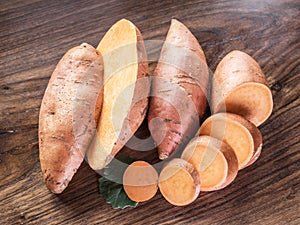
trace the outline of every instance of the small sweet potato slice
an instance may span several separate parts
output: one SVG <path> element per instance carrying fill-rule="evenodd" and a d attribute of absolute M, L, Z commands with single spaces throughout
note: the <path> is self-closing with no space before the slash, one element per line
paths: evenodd
<path fill-rule="evenodd" d="M 158 187 L 158 175 L 156 170 L 148 163 L 144 161 L 136 161 L 127 167 L 127 168 L 124 173 L 123 178 L 123 186 L 126 193 L 128 197 L 132 200 L 137 202 L 141 202 L 146 201 L 150 199 L 156 194 Z"/>
<path fill-rule="evenodd" d="M 241 115 L 257 126 L 263 123 L 271 114 L 273 106 L 272 93 L 268 86 L 265 76 L 257 62 L 249 55 L 243 52 L 235 50 L 225 56 L 218 65 L 213 77 L 211 99 L 211 104 L 213 113 L 222 112 L 229 112 Z"/>
<path fill-rule="evenodd" d="M 193 165 L 182 159 L 175 158 L 168 162 L 162 170 L 159 177 L 159 188 L 161 193 L 166 200 L 170 203 L 176 206 L 182 206 L 187 205 L 193 202 L 198 196 L 200 192 L 200 180 L 199 175 L 197 171 L 193 166 Z"/>
<path fill-rule="evenodd" d="M 201 191 L 212 191 L 221 189 L 229 185 L 235 178 L 238 172 L 238 162 L 235 154 L 232 148 L 224 142 L 209 136 L 206 135 L 193 138 L 184 150 L 181 157 L 193 165 L 200 175 Z"/>
<path fill-rule="evenodd" d="M 197 135 L 208 135 L 212 137 L 216 138 L 228 144 L 234 151 L 238 160 L 239 169 L 245 168 L 254 162 L 258 157 L 260 153 L 262 146 L 262 137 L 260 132 L 258 128 L 253 124 L 249 121 L 242 117 L 236 114 L 228 113 L 218 113 L 214 114 L 204 121 L 199 130 Z"/>

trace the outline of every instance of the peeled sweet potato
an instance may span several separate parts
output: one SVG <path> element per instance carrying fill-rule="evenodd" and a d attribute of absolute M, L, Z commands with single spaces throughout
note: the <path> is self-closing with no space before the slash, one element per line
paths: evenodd
<path fill-rule="evenodd" d="M 82 162 L 86 151 L 92 139 L 96 129 L 96 121 L 100 112 L 102 99 L 101 90 L 103 83 L 103 63 L 101 54 L 94 48 L 90 45 L 85 43 L 70 50 L 65 54 L 56 67 L 51 77 L 42 101 L 39 118 L 39 153 L 42 172 L 45 183 L 50 190 L 55 193 L 60 193 L 65 189 Z"/>
<path fill-rule="evenodd" d="M 258 128 L 252 123 L 241 116 L 236 114 L 228 113 L 218 113 L 214 114 L 205 120 L 198 131 L 197 135 L 208 135 L 217 139 L 223 141 L 229 145 L 234 151 L 238 160 L 238 164 L 239 170 L 244 168 L 252 164 L 258 157 L 261 151 L 262 145 L 262 136 Z"/>
<path fill-rule="evenodd" d="M 113 25 L 105 35 L 96 49 L 103 55 L 104 67 L 104 89 L 102 110 L 97 129 L 97 133 L 87 153 L 87 158 L 90 166 L 95 170 L 101 169 L 110 162 L 117 153 L 134 134 L 142 122 L 146 114 L 148 107 L 148 100 L 150 85 L 147 57 L 144 44 L 141 33 L 135 25 L 128 20 L 122 19 Z"/>
<path fill-rule="evenodd" d="M 213 113 L 222 112 L 229 112 L 241 115 L 257 126 L 263 123 L 271 114 L 273 106 L 272 93 L 268 86 L 265 76 L 257 62 L 249 55 L 243 52 L 235 50 L 225 56 L 218 65 L 214 74 L 213 78 L 211 98 L 211 104 Z"/>
<path fill-rule="evenodd" d="M 237 175 L 238 171 L 238 161 L 236 156 L 232 148 L 224 142 L 217 139 L 209 136 L 203 135 L 195 138 L 191 140 L 184 150 L 182 154 L 181 158 L 191 163 L 198 172 L 200 176 L 201 191 L 212 191 L 221 189 L 227 186 L 234 180 Z"/>
<path fill-rule="evenodd" d="M 184 25 L 177 20 L 173 19 L 165 41 L 163 45 L 158 63 L 154 73 L 148 117 L 148 125 L 152 136 L 157 145 L 159 157 L 162 160 L 167 158 L 182 145 L 186 144 L 195 134 L 199 126 L 199 122 L 205 112 L 206 106 L 206 99 L 208 80 L 209 78 L 208 69 L 204 53 L 196 38 L 193 35 Z"/>

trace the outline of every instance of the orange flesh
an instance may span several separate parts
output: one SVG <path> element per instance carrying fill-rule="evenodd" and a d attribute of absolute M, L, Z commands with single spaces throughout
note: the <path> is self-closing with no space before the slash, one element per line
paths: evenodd
<path fill-rule="evenodd" d="M 266 85 L 259 83 L 252 82 L 248 82 L 238 86 L 231 91 L 225 98 L 226 110 L 224 107 L 219 111 L 225 111 L 235 113 L 240 115 L 250 121 L 257 126 L 263 123 L 270 115 L 273 107 L 272 94 L 270 90 Z"/>
<path fill-rule="evenodd" d="M 128 166 L 128 167 L 124 173 L 123 178 L 123 186 L 126 193 L 130 199 L 137 202 L 141 202 L 146 201 L 152 198 L 156 193 L 158 188 L 157 184 L 158 180 L 158 175 L 156 171 L 149 163 L 142 161 L 137 161 Z"/>
<path fill-rule="evenodd" d="M 196 185 L 194 180 L 190 173 L 183 168 L 181 168 L 174 166 L 167 166 L 167 167 L 163 169 L 160 175 L 160 180 L 159 185 L 160 191 L 167 201 L 174 205 L 181 206 L 186 205 L 192 202 L 195 198 L 195 194 L 197 191 Z"/>
<path fill-rule="evenodd" d="M 181 158 L 185 159 L 193 165 L 196 169 L 200 175 L 201 191 L 210 191 L 216 189 L 223 184 L 226 180 L 228 169 L 228 165 L 227 161 L 222 153 L 218 150 L 208 145 L 200 144 L 196 144 L 188 146 L 184 151 Z"/>
<path fill-rule="evenodd" d="M 129 20 L 122 19 L 113 25 L 105 35 L 96 49 L 103 55 L 104 69 L 103 105 L 97 128 L 97 136 L 88 153 L 88 158 L 89 164 L 94 170 L 101 169 L 106 165 L 107 158 L 110 157 L 115 144 L 118 139 L 125 120 L 132 104 L 135 85 L 138 73 L 138 65 L 137 34 L 135 26 Z"/>
<path fill-rule="evenodd" d="M 251 159 L 253 155 L 254 151 L 254 146 L 253 139 L 250 133 L 244 126 L 239 123 L 229 119 L 222 118 L 222 117 L 218 118 L 217 116 L 214 117 L 212 116 L 203 123 L 200 129 L 200 134 L 209 135 L 225 142 L 232 147 L 236 155 L 238 160 L 239 168 L 240 169 L 247 165 L 247 164 Z"/>

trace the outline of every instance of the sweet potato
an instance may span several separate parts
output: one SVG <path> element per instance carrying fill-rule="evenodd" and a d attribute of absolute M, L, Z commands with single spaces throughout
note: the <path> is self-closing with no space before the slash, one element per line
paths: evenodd
<path fill-rule="evenodd" d="M 175 158 L 168 162 L 162 170 L 159 176 L 159 188 L 161 193 L 166 200 L 170 203 L 177 206 L 183 206 L 192 203 L 198 196 L 200 192 L 200 180 L 199 175 L 197 171 L 193 166 L 193 165 L 182 159 Z"/>
<path fill-rule="evenodd" d="M 218 65 L 214 74 L 212 87 L 211 100 L 212 111 L 215 113 L 220 112 L 229 112 L 241 115 L 257 126 L 263 123 L 271 114 L 273 106 L 272 93 L 268 86 L 265 76 L 260 67 L 254 59 L 247 54 L 243 52 L 235 50 L 225 56 Z"/>
<path fill-rule="evenodd" d="M 41 106 L 39 118 L 39 151 L 41 167 L 45 183 L 50 190 L 55 193 L 61 193 L 66 187 L 83 160 L 85 152 L 96 130 L 96 124 L 95 119 L 98 119 L 101 107 L 102 95 L 100 94 L 103 83 L 103 63 L 101 54 L 94 48 L 90 45 L 85 43 L 70 50 L 65 54 L 56 67 L 52 75 L 44 95 Z"/>
<path fill-rule="evenodd" d="M 148 163 L 144 161 L 136 161 L 127 167 L 127 168 L 124 173 L 123 178 L 123 186 L 126 193 L 128 197 L 132 200 L 137 202 L 141 202 L 146 201 L 150 199 L 156 194 L 158 187 L 158 175 L 155 169 Z"/>
<path fill-rule="evenodd" d="M 105 35 L 99 44 L 97 48 L 103 56 L 104 66 L 104 89 L 103 104 L 97 130 L 97 134 L 91 145 L 87 154 L 87 158 L 90 166 L 95 170 L 101 169 L 110 162 L 117 153 L 134 134 L 144 119 L 148 106 L 148 98 L 150 89 L 150 85 L 147 57 L 141 33 L 130 21 L 123 19 L 113 25 Z"/>
<path fill-rule="evenodd" d="M 253 124 L 249 121 L 242 117 L 236 114 L 228 113 L 218 113 L 214 114 L 204 121 L 199 130 L 197 135 L 208 135 L 212 137 L 216 138 L 228 144 L 234 151 L 238 160 L 238 164 L 239 170 L 244 168 L 248 166 L 254 162 L 258 157 L 260 153 L 262 146 L 262 137 L 260 132 L 258 128 Z"/>
<path fill-rule="evenodd" d="M 206 135 L 193 138 L 184 150 L 181 157 L 182 158 L 192 164 L 199 174 L 200 175 L 201 191 L 212 191 L 221 189 L 229 185 L 235 178 L 238 172 L 238 162 L 235 154 L 232 148 L 224 142 L 209 136 Z"/>
<path fill-rule="evenodd" d="M 204 53 L 196 38 L 193 35 L 184 25 L 177 20 L 173 19 L 165 41 L 163 45 L 158 63 L 154 72 L 148 118 L 149 129 L 153 138 L 157 145 L 159 156 L 162 160 L 167 158 L 182 145 L 186 144 L 195 134 L 200 125 L 199 122 L 205 112 L 206 106 L 206 99 L 208 80 L 209 78 L 208 69 Z"/>

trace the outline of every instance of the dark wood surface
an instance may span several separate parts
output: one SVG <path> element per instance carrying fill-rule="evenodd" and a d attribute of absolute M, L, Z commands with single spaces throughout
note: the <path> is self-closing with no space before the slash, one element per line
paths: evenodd
<path fill-rule="evenodd" d="M 83 1 L 1 0 L 0 5 L 0 170 L 0 224 L 240 224 L 300 224 L 300 122 L 300 37 L 300 5 L 298 0 L 277 0 L 177 1 L 101 1 L 91 0 Z M 274 96 L 274 109 L 271 117 L 260 128 L 263 135 L 264 145 L 262 155 L 255 164 L 239 172 L 237 179 L 228 187 L 216 192 L 202 193 L 194 203 L 185 207 L 175 207 L 167 203 L 159 193 L 150 201 L 139 204 L 137 208 L 114 210 L 102 198 L 98 193 L 97 179 L 99 175 L 92 171 L 86 163 L 83 164 L 64 193 L 60 195 L 55 195 L 49 192 L 42 181 L 38 152 L 38 115 L 41 101 L 50 76 L 57 62 L 68 49 L 83 42 L 87 42 L 96 46 L 104 34 L 112 24 L 123 17 L 129 19 L 138 26 L 146 40 L 156 39 L 163 40 L 169 27 L 171 18 L 177 18 L 189 27 L 201 44 L 207 57 L 209 66 L 213 72 L 221 58 L 231 50 L 237 49 L 247 52 L 258 61 L 266 75 Z M 147 152 L 147 157 L 156 158 L 155 151 Z M 145 126 L 139 132 L 148 133 Z"/>

